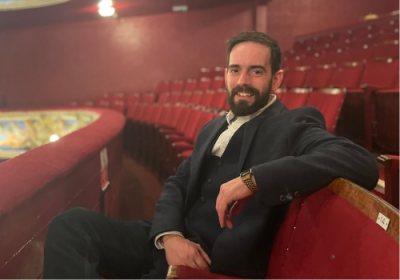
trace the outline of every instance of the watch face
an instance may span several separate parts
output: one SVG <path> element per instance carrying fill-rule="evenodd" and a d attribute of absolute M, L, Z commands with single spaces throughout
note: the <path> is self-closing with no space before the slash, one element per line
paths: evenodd
<path fill-rule="evenodd" d="M 251 173 L 251 169 L 249 169 L 244 171 L 239 175 L 242 177 L 244 177 L 250 174 Z"/>

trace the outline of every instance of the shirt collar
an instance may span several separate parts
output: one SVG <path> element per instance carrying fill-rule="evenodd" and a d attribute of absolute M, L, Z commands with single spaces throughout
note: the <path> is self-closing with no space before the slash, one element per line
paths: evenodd
<path fill-rule="evenodd" d="M 277 97 L 273 94 L 271 94 L 271 96 L 270 100 L 267 105 L 250 115 L 244 116 L 235 116 L 232 111 L 228 111 L 230 112 L 226 115 L 226 119 L 229 125 L 238 120 L 239 120 L 243 123 L 247 122 L 261 114 L 263 112 L 270 106 L 274 103 Z"/>

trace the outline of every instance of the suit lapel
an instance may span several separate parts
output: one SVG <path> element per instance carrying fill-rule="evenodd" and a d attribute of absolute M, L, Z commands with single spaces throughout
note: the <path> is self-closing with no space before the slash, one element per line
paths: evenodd
<path fill-rule="evenodd" d="M 240 153 L 239 162 L 238 166 L 240 170 L 238 172 L 242 171 L 245 161 L 247 155 L 249 151 L 255 135 L 258 128 L 263 121 L 269 117 L 279 113 L 286 107 L 277 98 L 274 103 L 258 116 L 248 122 L 245 128 L 245 132 Z"/>

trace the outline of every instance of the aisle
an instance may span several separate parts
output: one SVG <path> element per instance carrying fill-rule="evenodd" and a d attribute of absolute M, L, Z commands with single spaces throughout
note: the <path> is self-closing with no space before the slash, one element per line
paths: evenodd
<path fill-rule="evenodd" d="M 121 184 L 121 199 L 122 219 L 127 220 L 141 219 L 152 220 L 154 212 L 154 207 L 162 191 L 163 187 L 152 173 L 126 155 L 124 155 L 123 162 L 123 166 Z"/>

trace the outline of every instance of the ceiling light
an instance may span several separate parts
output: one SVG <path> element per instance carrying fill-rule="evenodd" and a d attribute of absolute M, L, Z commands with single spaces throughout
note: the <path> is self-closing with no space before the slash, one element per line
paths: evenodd
<path fill-rule="evenodd" d="M 105 8 L 112 7 L 113 5 L 113 1 L 111 0 L 102 0 L 98 5 L 99 8 L 102 9 L 100 8 Z"/>
<path fill-rule="evenodd" d="M 103 17 L 109 17 L 114 15 L 115 13 L 115 8 L 113 7 L 103 7 L 98 10 L 99 14 Z"/>

